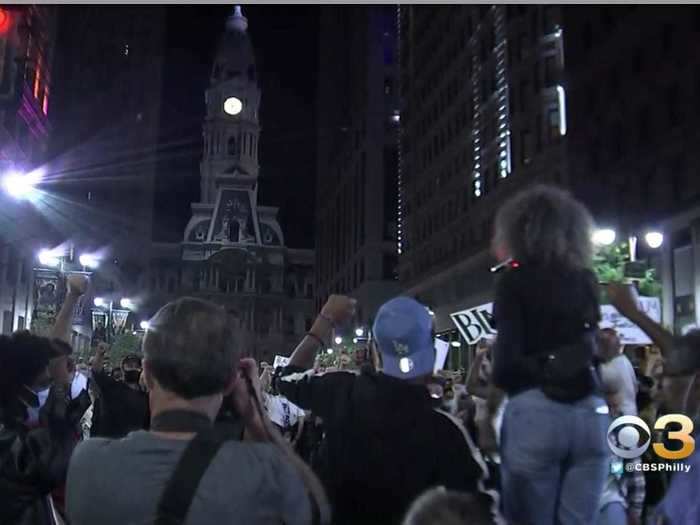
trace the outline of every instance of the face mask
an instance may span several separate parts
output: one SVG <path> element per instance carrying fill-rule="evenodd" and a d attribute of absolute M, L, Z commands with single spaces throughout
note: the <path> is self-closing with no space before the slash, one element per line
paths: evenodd
<path fill-rule="evenodd" d="M 139 382 L 139 380 L 141 372 L 138 370 L 125 370 L 124 373 L 124 382 L 134 384 Z"/>

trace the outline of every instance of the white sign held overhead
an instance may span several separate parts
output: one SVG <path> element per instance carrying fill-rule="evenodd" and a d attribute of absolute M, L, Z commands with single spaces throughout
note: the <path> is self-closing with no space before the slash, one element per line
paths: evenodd
<path fill-rule="evenodd" d="M 434 348 L 435 346 L 436 356 L 434 370 L 435 375 L 436 373 L 444 369 L 445 364 L 449 349 L 449 342 L 441 340 L 436 338 Z"/>
<path fill-rule="evenodd" d="M 495 336 L 497 332 L 492 314 L 493 303 L 488 303 L 483 305 L 451 314 L 451 318 L 464 339 L 471 345 L 475 344 L 482 339 Z M 623 344 L 628 345 L 646 345 L 651 344 L 650 339 L 634 324 L 628 319 L 623 316 L 611 305 L 601 305 L 601 328 L 615 328 Z M 639 304 L 642 310 L 652 319 L 657 322 L 661 322 L 661 306 L 658 298 L 640 297 Z"/>
<path fill-rule="evenodd" d="M 601 319 L 600 328 L 614 328 L 617 332 L 623 345 L 650 345 L 652 342 L 640 328 L 618 312 L 612 305 L 601 305 Z M 661 323 L 661 308 L 659 298 L 639 297 L 639 305 L 646 315 L 657 323 Z"/>
<path fill-rule="evenodd" d="M 496 332 L 493 321 L 492 310 L 492 303 L 488 303 L 476 307 L 451 314 L 452 319 L 464 339 L 471 345 L 475 344 L 480 340 L 486 337 L 494 336 Z"/>
<path fill-rule="evenodd" d="M 283 367 L 287 366 L 291 358 L 278 355 L 276 355 L 273 364 L 273 369 L 277 369 L 279 367 Z"/>

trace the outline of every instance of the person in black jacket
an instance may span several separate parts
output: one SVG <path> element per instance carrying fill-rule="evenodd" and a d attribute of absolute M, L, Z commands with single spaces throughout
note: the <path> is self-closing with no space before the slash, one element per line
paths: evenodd
<path fill-rule="evenodd" d="M 124 381 L 117 381 L 103 369 L 103 362 L 110 347 L 105 343 L 99 343 L 92 366 L 92 379 L 98 390 L 99 394 L 96 404 L 97 409 L 93 417 L 91 436 L 117 438 L 123 437 L 132 431 L 148 429 L 150 417 L 148 395 L 139 383 L 142 369 L 141 357 L 132 353 L 123 358 L 120 368 L 123 372 Z"/>
<path fill-rule="evenodd" d="M 52 525 L 59 522 L 62 510 L 62 487 L 65 482 L 69 460 L 79 438 L 78 425 L 90 402 L 87 389 L 71 399 L 70 376 L 67 357 L 72 351 L 67 342 L 73 310 L 78 299 L 85 291 L 88 282 L 81 275 L 69 278 L 69 290 L 52 332 L 53 338 L 40 337 L 25 331 L 8 336 L 0 336 L 0 523 L 16 525 Z"/>
<path fill-rule="evenodd" d="M 488 476 L 485 463 L 462 424 L 448 414 L 437 409 L 428 389 L 435 362 L 432 319 L 426 307 L 409 297 L 398 297 L 384 304 L 377 313 L 372 331 L 374 351 L 382 358 L 381 372 L 366 370 L 359 374 L 344 371 L 317 375 L 310 369 L 321 342 L 329 337 L 332 326 L 349 321 L 354 311 L 354 300 L 340 296 L 331 296 L 310 331 L 291 356 L 289 364 L 277 380 L 277 389 L 292 402 L 322 418 L 326 434 L 317 464 L 333 507 L 335 525 L 398 525 L 413 500 L 426 490 L 438 486 L 453 490 L 478 494 L 484 487 L 483 483 Z M 494 502 L 487 495 L 481 495 L 487 505 Z"/>
<path fill-rule="evenodd" d="M 537 525 L 560 523 L 592 524 L 609 466 L 609 450 L 605 435 L 610 422 L 606 403 L 598 392 L 593 364 L 595 349 L 595 331 L 600 318 L 597 281 L 592 271 L 592 219 L 584 206 L 566 193 L 555 188 L 539 186 L 517 195 L 499 210 L 495 224 L 494 251 L 499 259 L 511 261 L 497 282 L 494 306 L 494 316 L 498 333 L 493 352 L 493 383 L 508 395 L 501 434 L 502 494 L 506 519 L 515 523 Z M 498 405 L 489 402 L 490 409 Z"/>

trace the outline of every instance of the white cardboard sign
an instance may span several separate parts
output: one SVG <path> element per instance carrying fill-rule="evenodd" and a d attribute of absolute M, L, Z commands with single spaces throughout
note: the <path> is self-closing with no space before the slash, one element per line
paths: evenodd
<path fill-rule="evenodd" d="M 435 374 L 440 371 L 444 369 L 445 364 L 449 349 L 449 342 L 435 338 L 435 346 L 436 356 L 434 370 Z"/>
<path fill-rule="evenodd" d="M 290 359 L 291 358 L 278 355 L 276 355 L 273 364 L 273 369 L 277 369 L 279 367 L 284 367 L 288 365 Z"/>

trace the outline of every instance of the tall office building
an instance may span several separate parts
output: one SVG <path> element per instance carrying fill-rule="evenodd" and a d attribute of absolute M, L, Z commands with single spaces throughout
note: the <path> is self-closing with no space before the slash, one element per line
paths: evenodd
<path fill-rule="evenodd" d="M 692 87 L 698 85 L 698 57 L 691 51 L 700 29 L 696 12 L 690 8 L 668 9 L 632 6 L 588 6 L 584 7 L 483 5 L 442 7 L 410 6 L 400 8 L 401 142 L 399 172 L 400 236 L 398 242 L 400 278 L 408 293 L 417 296 L 434 309 L 439 331 L 454 330 L 449 314 L 491 302 L 493 284 L 488 249 L 495 212 L 508 196 L 535 183 L 552 183 L 569 189 L 590 207 L 598 223 L 616 228 L 619 237 L 642 236 L 649 228 L 666 226 L 670 233 L 664 246 L 665 318 L 670 323 L 674 310 L 689 322 L 696 317 L 700 271 L 691 254 L 698 251 L 697 206 L 700 184 L 693 174 L 697 137 L 689 109 L 697 106 Z M 644 257 L 647 250 L 640 241 L 639 250 Z"/>
<path fill-rule="evenodd" d="M 488 268 L 490 261 L 487 251 L 494 213 L 499 203 L 513 191 L 538 180 L 559 183 L 565 181 L 563 138 L 566 128 L 560 79 L 563 65 L 563 47 L 557 7 L 543 6 L 497 6 L 404 7 L 400 8 L 401 134 L 399 177 L 401 233 L 397 247 L 402 285 L 435 311 L 439 331 L 454 329 L 449 314 L 466 306 L 476 306 L 487 300 L 492 284 Z"/>
<path fill-rule="evenodd" d="M 376 309 L 386 300 L 398 293 L 396 240 L 398 231 L 397 214 L 398 134 L 399 123 L 397 43 L 397 8 L 389 6 L 324 7 L 321 12 L 320 61 L 318 80 L 318 127 L 316 221 L 316 307 L 320 308 L 327 297 L 334 293 L 349 294 L 357 298 L 360 306 L 359 323 L 369 323 Z"/>

